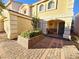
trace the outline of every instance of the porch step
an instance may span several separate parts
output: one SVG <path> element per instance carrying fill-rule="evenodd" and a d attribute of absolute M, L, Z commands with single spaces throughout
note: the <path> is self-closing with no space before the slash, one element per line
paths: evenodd
<path fill-rule="evenodd" d="M 8 39 L 6 33 L 2 32 L 4 33 L 0 33 L 0 41 L 3 41 Z"/>
<path fill-rule="evenodd" d="M 55 35 L 57 36 L 53 35 L 44 35 L 50 37 L 55 38 L 64 39 L 62 38 L 64 37 L 60 36 Z"/>
<path fill-rule="evenodd" d="M 63 35 L 64 38 L 71 40 L 71 36 L 69 35 Z"/>

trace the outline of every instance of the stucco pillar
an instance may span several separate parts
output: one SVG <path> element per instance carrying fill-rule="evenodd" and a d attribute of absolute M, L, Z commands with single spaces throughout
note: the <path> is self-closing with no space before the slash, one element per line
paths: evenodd
<path fill-rule="evenodd" d="M 42 29 L 43 27 L 43 33 L 46 34 L 47 34 L 47 21 L 43 21 L 42 23 L 43 25 Z"/>
<path fill-rule="evenodd" d="M 18 33 L 17 28 L 18 30 L 17 24 L 18 26 L 17 20 L 17 16 L 13 15 L 10 15 L 11 19 L 10 17 L 10 39 L 13 39 L 18 37 L 18 34 L 17 31 Z"/>
<path fill-rule="evenodd" d="M 59 22 L 57 22 L 57 34 L 58 36 L 59 28 Z"/>
<path fill-rule="evenodd" d="M 66 18 L 64 18 L 65 20 L 65 26 L 64 33 L 63 37 L 66 38 L 71 39 L 71 35 L 70 34 L 72 21 L 74 13 L 73 10 L 74 4 L 74 0 L 67 0 L 67 5 L 68 11 L 66 13 Z"/>
<path fill-rule="evenodd" d="M 64 31 L 63 38 L 71 39 L 71 33 L 70 35 L 71 31 L 71 26 L 72 22 L 71 21 L 69 22 L 65 22 L 65 27 Z"/>
<path fill-rule="evenodd" d="M 3 13 L 2 11 L 3 16 L 7 17 L 4 19 L 4 31 L 6 32 L 8 40 L 9 38 L 10 40 L 10 15 L 8 10 L 3 9 Z"/>
<path fill-rule="evenodd" d="M 2 14 L 6 17 L 4 20 L 4 31 L 6 32 L 7 36 L 8 39 L 12 39 L 17 38 L 18 34 L 17 33 L 17 16 L 10 13 L 10 11 L 6 10 L 5 11 L 4 9 Z"/>

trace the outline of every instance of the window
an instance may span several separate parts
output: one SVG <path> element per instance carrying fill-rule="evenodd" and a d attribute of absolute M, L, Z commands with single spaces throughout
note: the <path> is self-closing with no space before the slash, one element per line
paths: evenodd
<path fill-rule="evenodd" d="M 24 14 L 26 14 L 26 8 L 24 11 Z"/>
<path fill-rule="evenodd" d="M 55 3 L 51 1 L 48 3 L 48 9 L 54 8 Z"/>
<path fill-rule="evenodd" d="M 44 11 L 44 5 L 40 5 L 39 10 L 40 11 Z"/>

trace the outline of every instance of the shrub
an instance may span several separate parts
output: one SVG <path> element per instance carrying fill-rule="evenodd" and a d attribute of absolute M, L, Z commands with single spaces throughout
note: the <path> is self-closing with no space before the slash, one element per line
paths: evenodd
<path fill-rule="evenodd" d="M 77 39 L 76 40 L 75 36 L 71 36 L 72 41 L 76 41 Z"/>
<path fill-rule="evenodd" d="M 29 32 L 23 32 L 22 31 L 21 36 L 25 38 L 25 37 L 29 37 Z"/>
<path fill-rule="evenodd" d="M 22 31 L 21 36 L 25 38 L 27 37 L 31 38 L 39 35 L 43 32 L 42 31 L 38 29 L 37 29 L 33 31 L 23 32 Z"/>
<path fill-rule="evenodd" d="M 71 37 L 72 41 L 76 41 L 75 42 L 79 40 L 79 37 L 75 35 L 72 35 Z"/>
<path fill-rule="evenodd" d="M 40 30 L 36 30 L 30 33 L 30 37 L 32 37 L 40 35 L 42 32 Z"/>

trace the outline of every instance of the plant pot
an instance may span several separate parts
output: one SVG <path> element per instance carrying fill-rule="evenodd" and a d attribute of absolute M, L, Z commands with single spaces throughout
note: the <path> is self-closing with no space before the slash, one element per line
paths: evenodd
<path fill-rule="evenodd" d="M 18 41 L 17 39 L 18 44 L 20 44 L 21 45 L 27 49 L 28 49 L 28 42 L 29 38 L 23 38 L 22 36 L 18 36 Z"/>
<path fill-rule="evenodd" d="M 18 44 L 19 44 L 26 48 L 27 49 L 31 48 L 37 43 L 41 40 L 45 38 L 44 37 L 43 35 L 39 35 L 31 38 L 25 38 L 21 36 L 18 36 L 18 41 L 17 39 Z"/>

